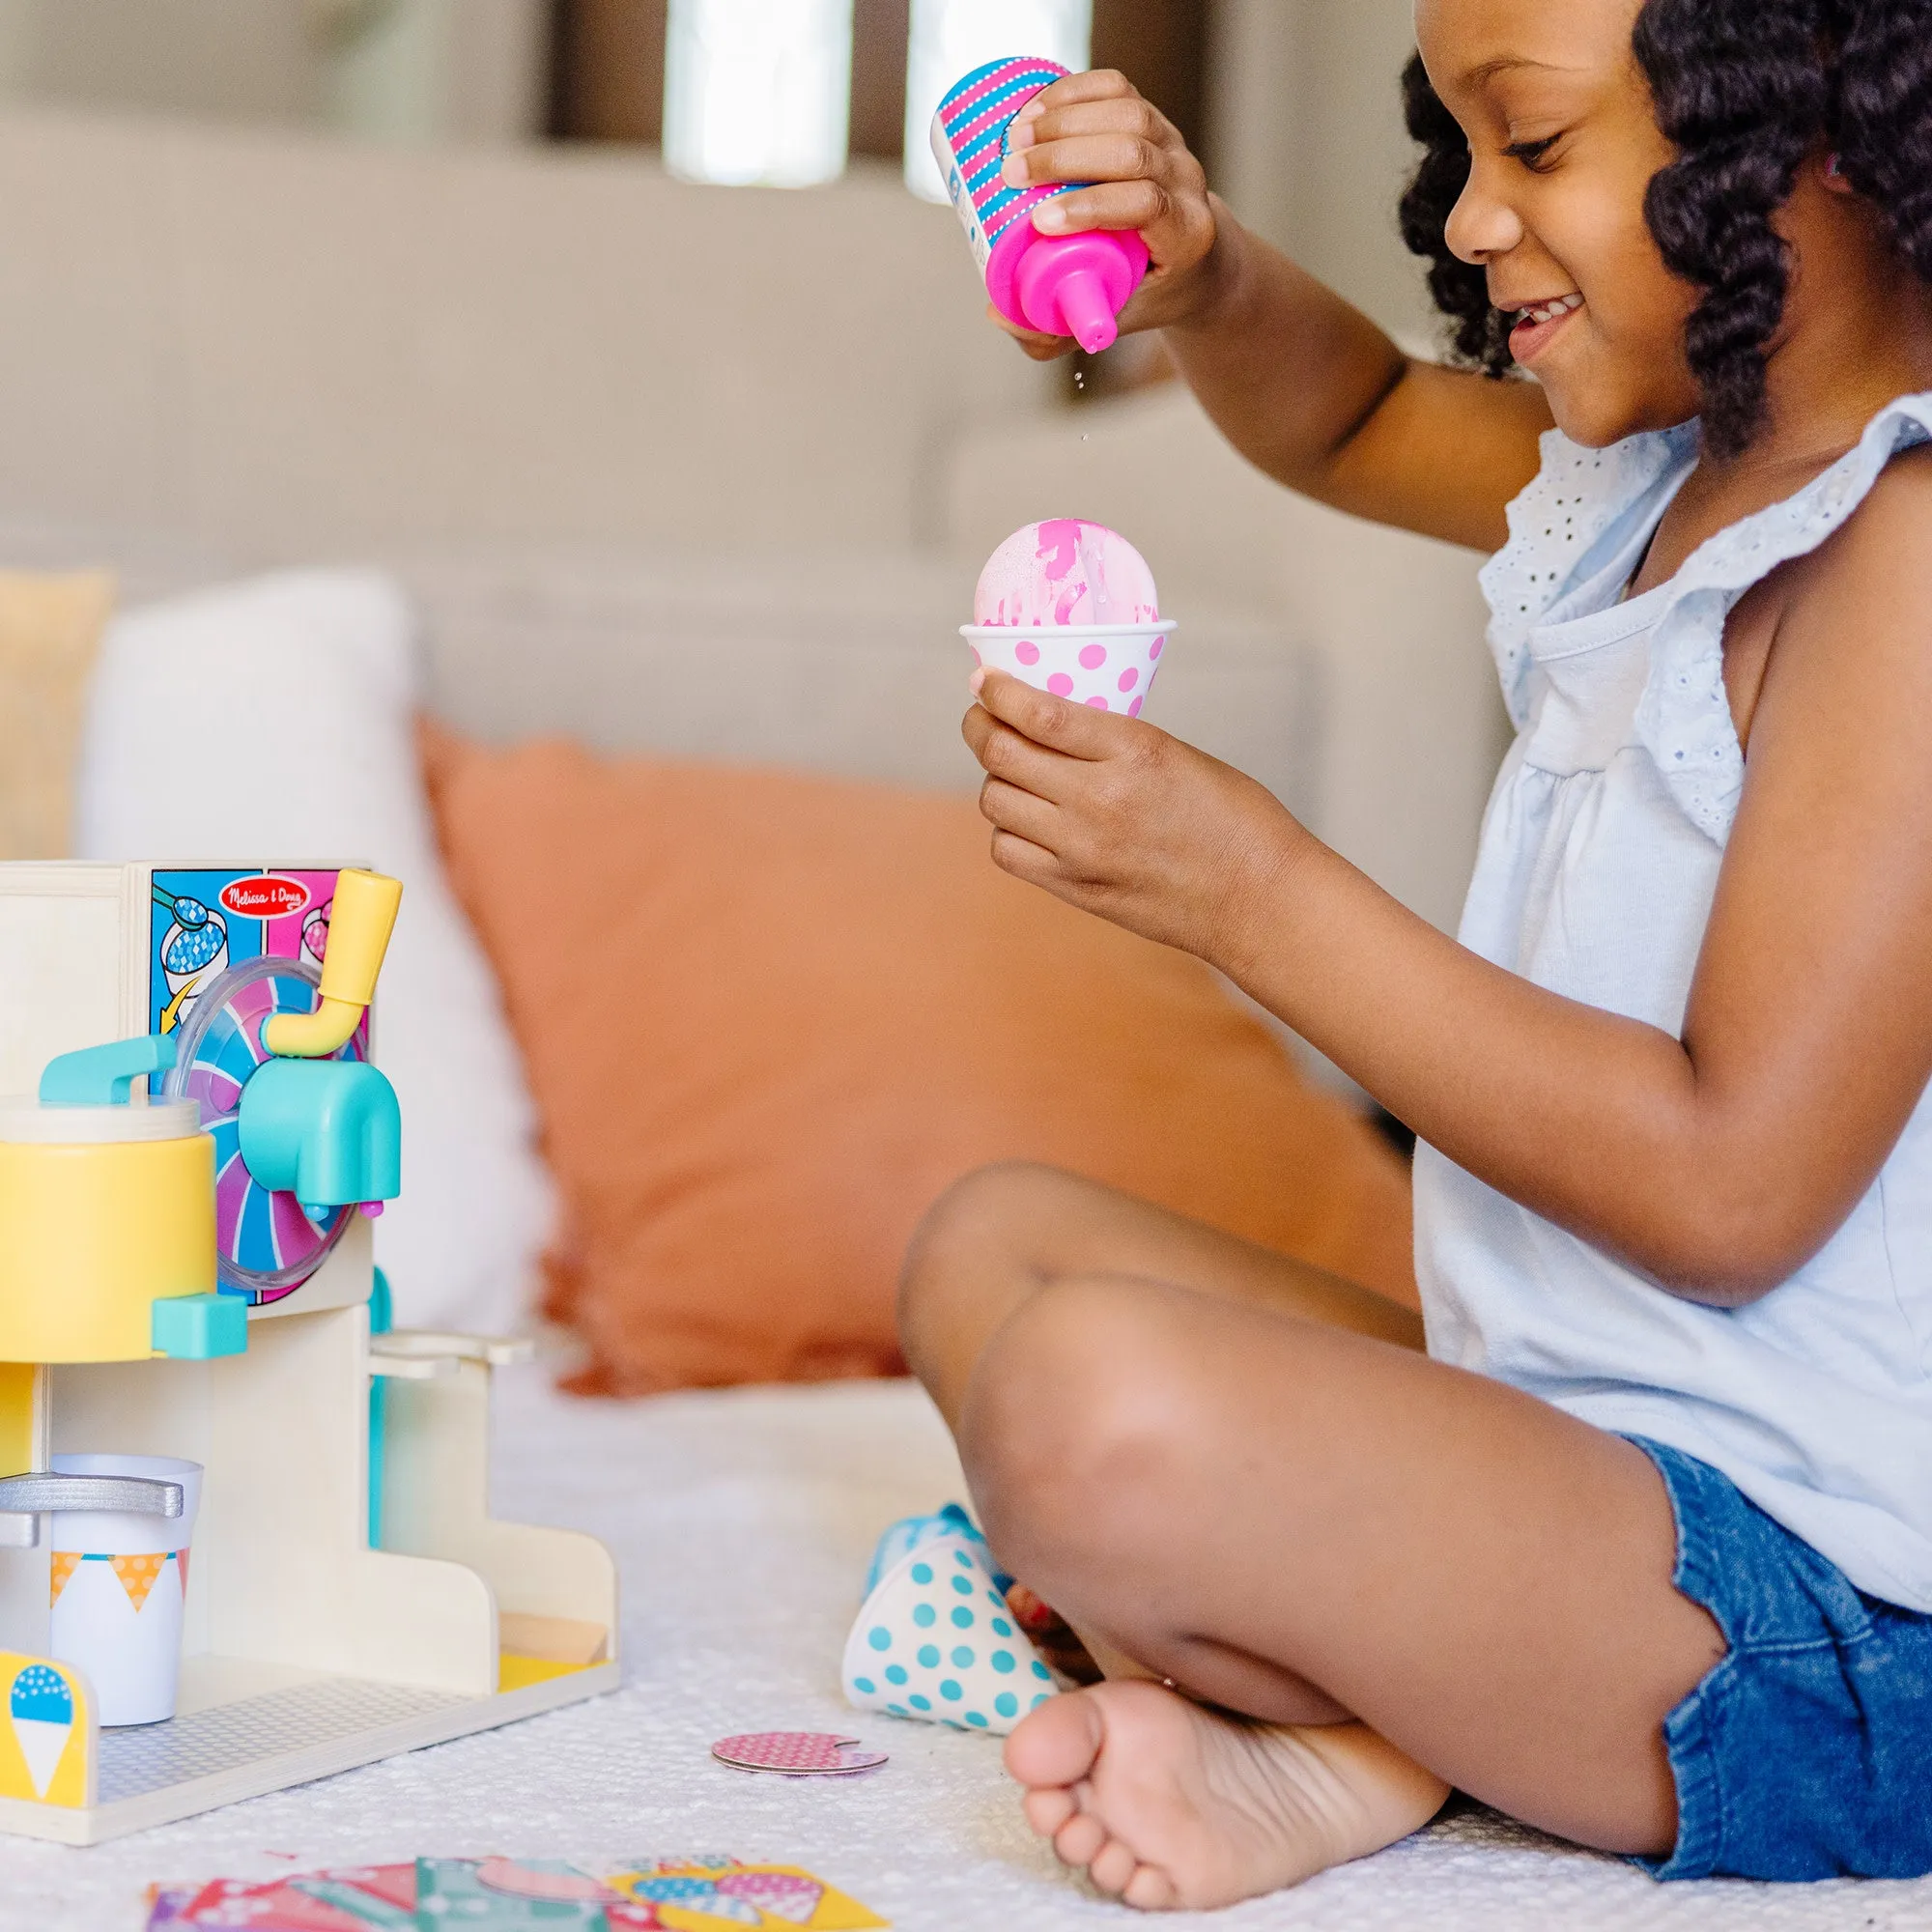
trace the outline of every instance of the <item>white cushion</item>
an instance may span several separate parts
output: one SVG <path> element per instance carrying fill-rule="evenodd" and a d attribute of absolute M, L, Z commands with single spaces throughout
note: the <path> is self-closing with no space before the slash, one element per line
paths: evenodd
<path fill-rule="evenodd" d="M 75 826 L 79 857 L 167 864 L 368 864 L 403 879 L 407 891 L 378 998 L 376 1055 L 397 1089 L 405 1122 L 404 1194 L 377 1225 L 377 1257 L 390 1277 L 402 1324 L 498 1329 L 522 1313 L 554 1213 L 552 1186 L 534 1146 L 534 1112 L 492 975 L 445 880 L 432 831 L 413 734 L 421 677 L 411 611 L 395 582 L 377 572 L 317 570 L 265 576 L 127 612 L 112 624 L 99 655 L 84 740 Z"/>

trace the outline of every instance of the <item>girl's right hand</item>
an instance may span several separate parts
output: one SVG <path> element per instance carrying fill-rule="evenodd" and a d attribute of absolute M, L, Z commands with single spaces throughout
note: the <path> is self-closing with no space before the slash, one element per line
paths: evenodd
<path fill-rule="evenodd" d="M 1038 231 L 1049 236 L 1094 231 L 1139 231 L 1151 251 L 1151 270 L 1119 320 L 1122 332 L 1157 328 L 1194 319 L 1210 301 L 1224 212 L 1209 194 L 1204 170 L 1173 125 L 1119 72 L 1104 70 L 1069 76 L 1041 91 L 1021 111 L 1010 128 L 1003 179 L 1019 187 L 1073 181 L 1094 185 L 1040 204 L 1033 214 Z M 1073 341 L 1015 327 L 993 308 L 992 316 L 1035 359 L 1051 360 L 1073 352 Z"/>

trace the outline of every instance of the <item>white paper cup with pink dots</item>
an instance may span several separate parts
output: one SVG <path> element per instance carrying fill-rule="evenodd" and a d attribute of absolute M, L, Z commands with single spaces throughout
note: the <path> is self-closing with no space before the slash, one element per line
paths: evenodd
<path fill-rule="evenodd" d="M 1033 687 L 1100 710 L 1138 718 L 1158 671 L 1164 650 L 1178 624 L 1170 620 L 1138 625 L 997 626 L 967 625 L 960 629 L 980 666 L 1010 674 Z"/>

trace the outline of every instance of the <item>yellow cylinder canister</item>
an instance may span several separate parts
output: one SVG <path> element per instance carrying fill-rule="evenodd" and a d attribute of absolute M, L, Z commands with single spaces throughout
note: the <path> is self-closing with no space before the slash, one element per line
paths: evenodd
<path fill-rule="evenodd" d="M 127 1106 L 50 1106 L 28 1100 L 0 1100 L 0 1361 L 48 1363 L 144 1360 L 153 1356 L 153 1304 L 156 1300 L 215 1292 L 214 1150 L 193 1101 Z"/>

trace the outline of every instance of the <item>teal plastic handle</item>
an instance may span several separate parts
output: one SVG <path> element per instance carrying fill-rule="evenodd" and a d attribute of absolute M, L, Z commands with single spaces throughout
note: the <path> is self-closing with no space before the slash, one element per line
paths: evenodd
<path fill-rule="evenodd" d="M 39 1098 L 43 1104 L 100 1106 L 129 1104 L 132 1080 L 164 1072 L 176 1065 L 177 1044 L 174 1037 L 149 1035 L 63 1055 L 48 1063 L 40 1082 Z"/>
<path fill-rule="evenodd" d="M 367 1063 L 274 1059 L 266 1062 L 246 1080 L 238 1108 L 241 1155 L 250 1174 L 267 1189 L 291 1192 L 304 1208 L 321 1210 L 390 1200 L 400 1193 L 401 1119 L 396 1094 L 386 1078 Z"/>

